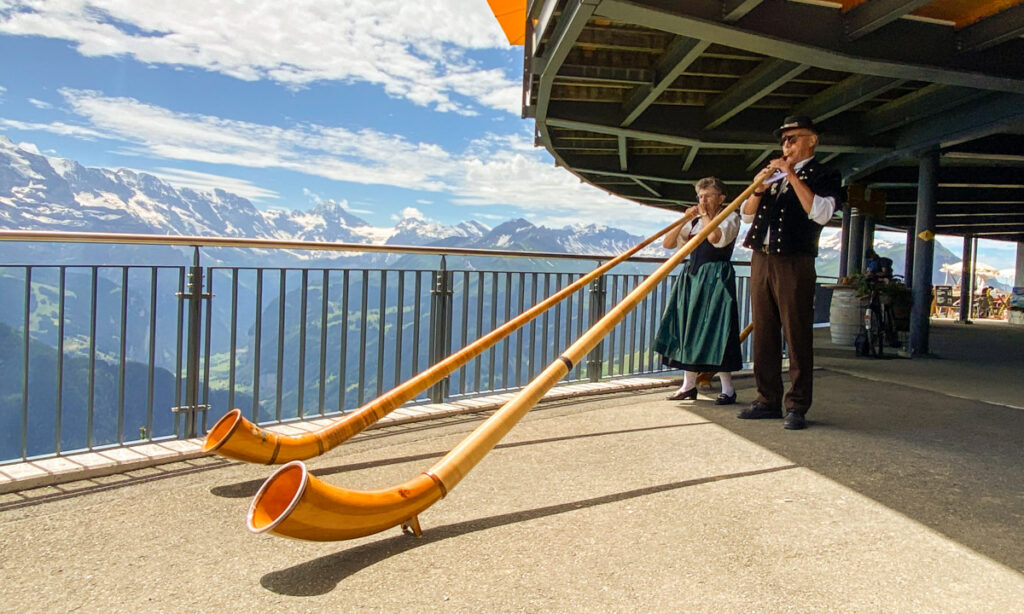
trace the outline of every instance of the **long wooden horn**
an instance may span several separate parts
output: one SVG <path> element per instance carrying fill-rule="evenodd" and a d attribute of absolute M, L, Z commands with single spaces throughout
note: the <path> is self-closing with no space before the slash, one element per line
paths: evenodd
<path fill-rule="evenodd" d="M 253 463 L 278 464 L 315 457 L 349 439 L 459 368 L 545 311 L 582 288 L 682 223 L 680 219 L 628 250 L 619 255 L 487 334 L 358 409 L 346 414 L 331 424 L 319 430 L 299 435 L 281 435 L 264 429 L 247 420 L 239 409 L 232 409 L 213 425 L 204 440 L 203 451 Z"/>
<path fill-rule="evenodd" d="M 704 228 L 584 334 L 538 376 L 462 441 L 430 469 L 406 482 L 389 489 L 373 491 L 356 491 L 333 486 L 309 474 L 303 463 L 298 461 L 285 465 L 268 478 L 254 498 L 248 514 L 248 529 L 256 533 L 268 532 L 287 537 L 319 541 L 330 541 L 366 536 L 403 523 L 419 533 L 418 514 L 451 491 L 461 480 L 537 402 L 540 398 L 577 364 L 648 294 L 758 187 L 756 182 L 750 186 Z"/>

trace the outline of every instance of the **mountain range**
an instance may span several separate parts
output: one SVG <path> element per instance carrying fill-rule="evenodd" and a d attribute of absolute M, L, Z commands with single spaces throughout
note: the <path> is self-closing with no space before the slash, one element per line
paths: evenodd
<path fill-rule="evenodd" d="M 17 144 L 0 134 L 0 228 L 12 229 L 152 234 L 157 235 L 255 238 L 360 244 L 459 247 L 576 254 L 618 254 L 643 239 L 617 228 L 594 224 L 549 228 L 519 218 L 491 227 L 474 220 L 446 226 L 417 214 L 408 215 L 392 227 L 375 227 L 335 201 L 322 201 L 309 210 L 289 209 L 260 210 L 244 197 L 219 189 L 203 191 L 173 185 L 153 175 L 126 169 L 88 168 L 72 160 L 40 154 L 33 144 Z M 127 264 L 178 264 L 191 257 L 191 250 L 132 246 L 68 245 L 55 254 L 51 244 L 0 243 L 0 258 L 9 262 L 85 262 Z M 435 268 L 439 258 L 432 256 L 277 250 L 274 265 L 290 266 L 298 262 L 346 267 Z M 448 268 L 487 269 L 553 269 L 555 263 L 541 259 L 475 258 L 460 258 Z M 257 250 L 204 250 L 204 263 L 267 266 L 267 255 Z M 839 267 L 839 234 L 823 237 L 817 266 L 820 276 L 835 276 Z M 895 271 L 903 271 L 903 245 L 878 241 L 875 250 L 893 259 Z M 937 242 L 934 281 L 941 284 L 945 276 L 937 270 L 944 264 L 960 260 Z M 561 271 L 588 271 L 594 263 L 583 261 L 563 261 L 556 264 Z M 665 258 L 670 252 L 657 245 L 648 247 L 641 255 Z M 737 245 L 735 260 L 749 261 L 749 251 Z"/>

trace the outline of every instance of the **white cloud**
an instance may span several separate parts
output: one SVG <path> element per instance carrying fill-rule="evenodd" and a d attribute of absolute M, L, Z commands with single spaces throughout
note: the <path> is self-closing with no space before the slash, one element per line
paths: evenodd
<path fill-rule="evenodd" d="M 0 33 L 55 38 L 70 41 L 83 56 L 129 56 L 146 63 L 197 67 L 246 80 L 268 79 L 296 88 L 318 81 L 365 82 L 380 86 L 390 95 L 439 110 L 475 114 L 469 101 L 488 107 L 519 113 L 519 84 L 499 69 L 485 69 L 466 53 L 475 49 L 509 48 L 497 22 L 482 0 L 435 0 L 431 2 L 410 2 L 403 0 L 333 0 L 222 2 L 203 0 L 178 0 L 171 2 L 128 0 L 65 0 L 58 2 L 14 0 L 0 3 Z"/>
<path fill-rule="evenodd" d="M 399 219 L 403 220 L 406 219 L 414 219 L 425 220 L 426 218 L 422 212 L 416 208 L 412 207 L 406 207 L 401 211 Z"/>
<path fill-rule="evenodd" d="M 121 140 L 124 153 L 165 159 L 256 168 L 276 168 L 339 181 L 380 185 L 448 194 L 453 204 L 474 207 L 503 207 L 504 217 L 529 213 L 537 223 L 557 227 L 595 220 L 641 234 L 669 223 L 675 214 L 631 203 L 583 183 L 563 169 L 556 168 L 546 151 L 533 147 L 528 134 L 490 135 L 471 142 L 463 152 L 451 152 L 436 144 L 410 141 L 401 136 L 367 129 L 353 131 L 342 127 L 303 123 L 286 126 L 259 124 L 205 115 L 178 113 L 130 98 L 105 97 L 96 92 L 64 89 L 62 93 L 70 110 L 90 127 L 77 129 L 81 136 Z M 38 130 L 67 130 L 65 124 L 36 124 Z"/>
<path fill-rule="evenodd" d="M 47 102 L 33 98 L 27 98 L 28 102 L 37 108 L 42 109 L 49 109 L 53 108 L 53 105 Z"/>
<path fill-rule="evenodd" d="M 210 192 L 216 189 L 221 189 L 238 195 L 253 201 L 279 198 L 279 194 L 275 191 L 264 188 L 249 181 L 227 176 L 166 167 L 162 167 L 154 171 L 143 171 L 134 169 L 138 172 L 144 172 L 155 176 L 177 187 L 191 188 L 200 191 Z"/>
<path fill-rule="evenodd" d="M 48 132 L 64 136 L 69 136 L 86 140 L 103 139 L 111 137 L 103 133 L 86 127 L 71 125 L 61 122 L 42 123 L 34 122 L 26 122 L 8 119 L 4 118 L 0 118 L 0 125 L 18 130 L 27 131 L 39 131 Z"/>

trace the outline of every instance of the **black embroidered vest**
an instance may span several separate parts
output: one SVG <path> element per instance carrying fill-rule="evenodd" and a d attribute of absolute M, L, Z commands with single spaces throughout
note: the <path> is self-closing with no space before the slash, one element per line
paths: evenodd
<path fill-rule="evenodd" d="M 808 254 L 816 257 L 822 226 L 810 219 L 800 203 L 792 187 L 787 184 L 783 190 L 783 181 L 771 185 L 762 199 L 743 245 L 753 250 L 761 251 L 767 234 L 769 243 L 767 247 L 770 254 Z M 835 198 L 837 209 L 841 204 L 841 178 L 838 172 L 811 160 L 796 172 L 816 196 Z"/>
<path fill-rule="evenodd" d="M 686 270 L 687 273 L 692 274 L 696 272 L 703 264 L 710 262 L 719 262 L 723 261 L 727 262 L 731 260 L 735 244 L 735 238 L 730 243 L 723 247 L 716 247 L 708 240 L 703 241 L 691 254 L 689 260 Z"/>

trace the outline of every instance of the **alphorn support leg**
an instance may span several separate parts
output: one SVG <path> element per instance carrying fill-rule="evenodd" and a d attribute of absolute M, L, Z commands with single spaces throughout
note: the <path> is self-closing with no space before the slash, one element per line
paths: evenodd
<path fill-rule="evenodd" d="M 417 516 L 412 516 L 412 517 L 403 522 L 401 526 L 402 532 L 407 535 L 411 534 L 417 537 L 422 537 L 422 530 Z"/>

